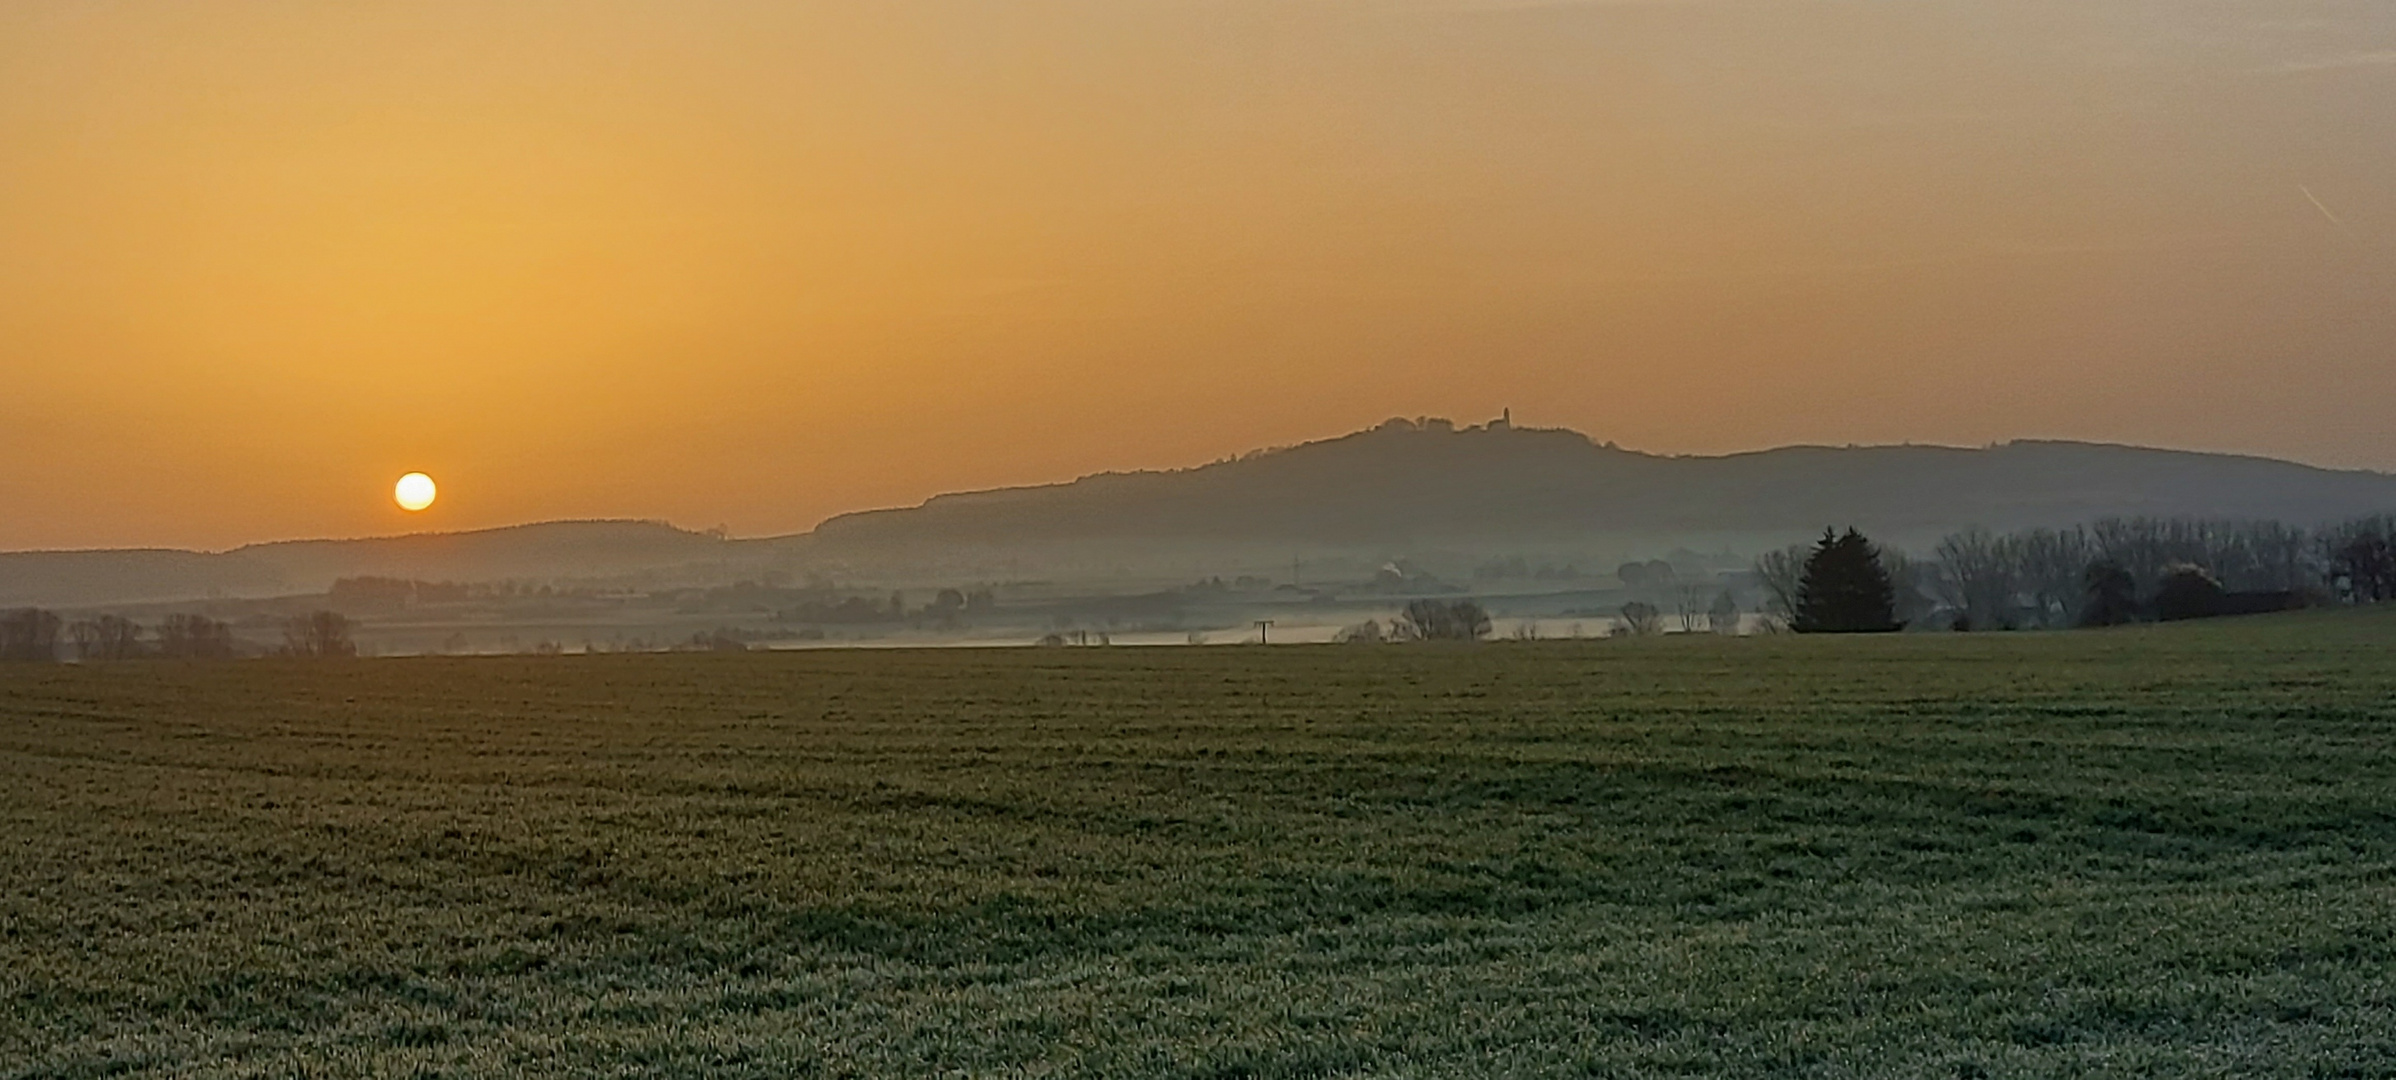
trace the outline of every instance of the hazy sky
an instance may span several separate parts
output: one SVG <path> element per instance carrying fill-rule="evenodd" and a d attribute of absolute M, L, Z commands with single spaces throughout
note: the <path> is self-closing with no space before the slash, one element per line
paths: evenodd
<path fill-rule="evenodd" d="M 219 3 L 5 0 L 0 29 L 0 547 L 234 543 L 592 516 L 660 517 L 747 534 L 801 530 L 836 512 L 1105 469 L 1181 465 L 1422 414 L 1572 426 L 1637 449 L 1708 453 L 1786 444 L 2064 437 L 2250 451 L 2340 466 L 2396 467 L 2396 7 L 2385 0 L 1237 0 L 763 0 Z M 391 507 L 390 483 L 413 468 L 442 480 L 443 502 L 415 518 Z"/>

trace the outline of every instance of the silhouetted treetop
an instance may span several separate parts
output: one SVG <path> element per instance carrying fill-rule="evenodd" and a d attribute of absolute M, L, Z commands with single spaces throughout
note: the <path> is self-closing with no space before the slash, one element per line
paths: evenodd
<path fill-rule="evenodd" d="M 1796 599 L 1793 628 L 1801 633 L 1878 633 L 1901 629 L 1894 612 L 1895 590 L 1877 549 L 1858 531 L 1850 527 L 1843 535 L 1828 529 L 1806 560 Z"/>

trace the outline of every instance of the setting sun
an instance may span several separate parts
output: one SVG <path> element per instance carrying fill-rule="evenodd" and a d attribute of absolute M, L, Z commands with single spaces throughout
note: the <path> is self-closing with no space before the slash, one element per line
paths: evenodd
<path fill-rule="evenodd" d="M 404 510 L 412 512 L 422 511 L 432 505 L 437 497 L 437 487 L 429 476 L 419 471 L 403 476 L 396 484 L 394 497 L 398 505 Z"/>
<path fill-rule="evenodd" d="M 735 1074 L 1575 1074 L 2396 1074 L 2396 0 L 0 0 L 0 927 L 0 1076 L 380 1073 Z"/>

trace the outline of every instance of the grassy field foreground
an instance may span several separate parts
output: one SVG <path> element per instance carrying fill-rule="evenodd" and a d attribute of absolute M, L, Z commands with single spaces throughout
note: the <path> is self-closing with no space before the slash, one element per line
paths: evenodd
<path fill-rule="evenodd" d="M 460 659 L 0 669 L 0 1077 L 399 1075 L 1042 1075 L 2396 1075 L 2396 617 L 2339 614 L 2084 634 L 1490 644 L 1473 648 L 1185 648 Z"/>

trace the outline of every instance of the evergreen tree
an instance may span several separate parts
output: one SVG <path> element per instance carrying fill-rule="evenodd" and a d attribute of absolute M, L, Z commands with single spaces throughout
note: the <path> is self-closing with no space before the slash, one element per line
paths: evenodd
<path fill-rule="evenodd" d="M 1807 558 L 1799 584 L 1793 628 L 1799 633 L 1879 633 L 1901 629 L 1894 612 L 1895 589 L 1876 548 L 1852 527 L 1842 535 L 1829 529 Z"/>
<path fill-rule="evenodd" d="M 2196 566 L 2181 566 L 2173 569 L 2159 587 L 2152 604 L 2157 620 L 2172 621 L 2213 617 L 2224 614 L 2226 597 L 2224 588 L 2210 573 Z"/>

